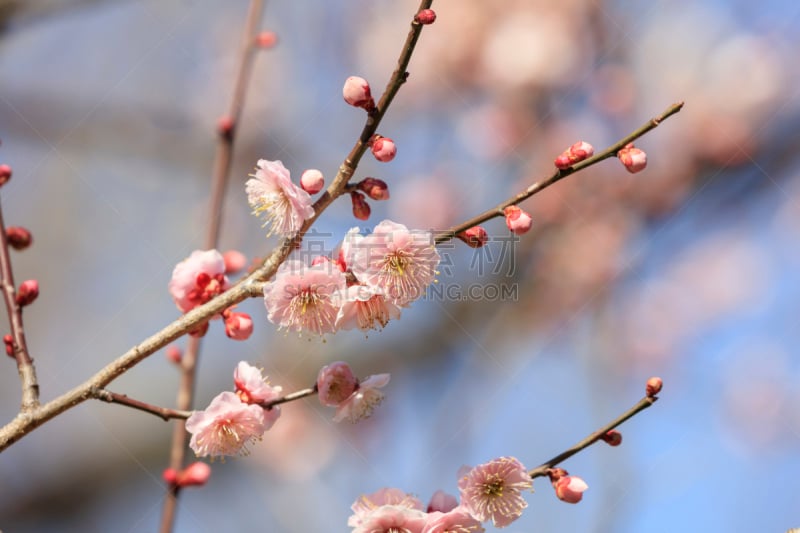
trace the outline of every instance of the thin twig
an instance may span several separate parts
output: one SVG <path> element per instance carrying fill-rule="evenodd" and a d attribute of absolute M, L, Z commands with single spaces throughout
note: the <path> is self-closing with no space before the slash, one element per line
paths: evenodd
<path fill-rule="evenodd" d="M 668 107 L 664 112 L 648 121 L 638 129 L 597 154 L 566 169 L 557 169 L 547 178 L 531 185 L 523 191 L 500 204 L 454 227 L 437 233 L 434 239 L 435 243 L 439 244 L 451 239 L 459 233 L 493 218 L 504 216 L 504 208 L 518 204 L 568 176 L 587 168 L 608 158 L 613 157 L 627 144 L 634 141 L 655 128 L 664 120 L 677 113 L 682 109 L 684 102 L 678 102 Z"/>
<path fill-rule="evenodd" d="M 39 407 L 39 387 L 34 364 L 27 347 L 21 308 L 16 302 L 16 291 L 9 251 L 9 245 L 3 219 L 2 210 L 0 205 L 0 285 L 5 301 L 14 348 L 13 354 L 16 362 L 22 388 L 20 412 L 30 412 Z"/>
<path fill-rule="evenodd" d="M 153 414 L 166 421 L 173 419 L 187 419 L 192 413 L 192 411 L 171 409 L 150 404 L 130 398 L 126 395 L 112 392 L 105 389 L 93 389 L 91 392 L 92 397 L 105 402 L 123 405 L 145 412 Z"/>
<path fill-rule="evenodd" d="M 317 387 L 315 386 L 310 388 L 304 389 L 291 393 L 279 398 L 260 404 L 263 408 L 268 409 L 281 404 L 286 403 L 307 397 L 318 393 Z"/>
<path fill-rule="evenodd" d="M 614 420 L 602 428 L 591 434 L 570 448 L 538 466 L 528 472 L 531 478 L 541 477 L 547 475 L 547 471 L 557 465 L 598 441 L 609 431 L 617 427 L 640 412 L 652 406 L 658 399 L 656 396 L 646 396 L 631 408 Z"/>
<path fill-rule="evenodd" d="M 238 69 L 227 117 L 230 122 L 229 127 L 218 131 L 218 139 L 212 177 L 212 189 L 209 203 L 207 232 L 204 243 L 204 249 L 213 249 L 217 248 L 225 190 L 229 180 L 235 136 L 244 103 L 256 48 L 256 38 L 258 33 L 263 10 L 263 0 L 252 0 L 249 7 L 242 38 Z M 181 361 L 181 376 L 176 401 L 179 410 L 185 411 L 191 409 L 193 403 L 197 364 L 201 342 L 201 337 L 191 336 Z M 185 457 L 187 438 L 184 420 L 179 420 L 174 424 L 170 452 L 170 467 L 177 471 L 181 470 Z M 160 527 L 161 533 L 169 533 L 173 530 L 180 486 L 174 484 L 165 496 Z"/>

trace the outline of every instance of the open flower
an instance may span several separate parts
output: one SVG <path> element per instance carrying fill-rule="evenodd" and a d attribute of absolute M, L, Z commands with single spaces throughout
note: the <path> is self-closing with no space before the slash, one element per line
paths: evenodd
<path fill-rule="evenodd" d="M 374 410 L 383 400 L 385 396 L 379 389 L 387 385 L 390 379 L 390 374 L 378 374 L 370 376 L 360 383 L 355 392 L 348 398 L 338 406 L 333 421 L 337 422 L 347 419 L 353 423 L 370 416 Z"/>
<path fill-rule="evenodd" d="M 421 533 L 426 521 L 426 514 L 422 511 L 397 505 L 384 505 L 370 512 L 365 518 L 362 524 L 354 529 L 352 533 Z"/>
<path fill-rule="evenodd" d="M 381 289 L 387 300 L 397 305 L 405 305 L 421 297 L 429 284 L 433 281 L 440 258 L 434 244 L 431 231 L 411 231 L 405 226 L 385 219 L 375 227 L 373 233 L 351 243 L 349 253 L 353 256 L 348 266 L 360 282 Z"/>
<path fill-rule="evenodd" d="M 320 371 L 316 382 L 319 401 L 324 405 L 333 407 L 338 406 L 352 395 L 358 386 L 358 380 L 347 363 L 341 361 L 332 363 L 323 367 Z"/>
<path fill-rule="evenodd" d="M 355 527 L 361 525 L 370 513 L 380 507 L 388 505 L 398 507 L 403 507 L 416 510 L 423 510 L 423 503 L 416 497 L 397 488 L 384 487 L 371 494 L 366 495 L 362 495 L 352 504 L 351 509 L 355 513 L 348 518 L 348 526 Z"/>
<path fill-rule="evenodd" d="M 187 431 L 192 434 L 190 446 L 198 457 L 209 456 L 244 455 L 248 453 L 246 445 L 260 439 L 267 428 L 265 424 L 265 410 L 257 405 L 249 405 L 245 403 L 233 392 L 225 391 L 214 398 L 209 406 L 203 411 L 195 411 L 187 420 L 185 426 Z"/>
<path fill-rule="evenodd" d="M 459 482 L 462 506 L 474 517 L 482 522 L 491 519 L 495 527 L 503 527 L 508 525 L 519 517 L 527 504 L 520 494 L 520 490 L 526 490 L 532 488 L 532 481 L 525 468 L 518 460 L 512 457 L 502 457 L 472 468 Z"/>
<path fill-rule="evenodd" d="M 422 533 L 479 533 L 485 531 L 480 522 L 462 508 L 458 507 L 446 513 L 436 511 L 428 513 Z"/>
<path fill-rule="evenodd" d="M 364 331 L 372 329 L 379 330 L 386 326 L 390 319 L 398 319 L 401 313 L 400 307 L 385 298 L 382 289 L 365 285 L 353 285 L 348 287 L 343 291 L 335 294 L 335 299 L 339 306 L 336 322 L 336 329 L 350 330 L 356 327 Z"/>
<path fill-rule="evenodd" d="M 215 249 L 205 251 L 197 250 L 175 266 L 168 288 L 179 310 L 185 313 L 197 306 L 205 303 L 228 288 L 228 280 L 225 276 L 225 262 L 222 255 Z"/>
<path fill-rule="evenodd" d="M 338 307 L 331 297 L 335 292 L 344 290 L 346 286 L 346 276 L 337 268 L 332 268 L 330 264 L 325 262 L 309 267 L 298 261 L 286 261 L 278 270 L 274 280 L 264 285 L 264 299 L 270 321 L 284 328 L 296 331 L 306 331 L 321 335 L 334 332 Z"/>
<path fill-rule="evenodd" d="M 299 230 L 305 220 L 313 217 L 314 211 L 310 195 L 291 181 L 289 172 L 280 161 L 262 160 L 258 160 L 256 173 L 246 183 L 246 192 L 248 196 L 248 201 L 253 210 L 253 214 L 265 218 L 264 226 L 269 226 L 268 235 L 276 234 L 287 236 Z"/>
<path fill-rule="evenodd" d="M 237 396 L 246 404 L 259 404 L 280 398 L 282 391 L 282 387 L 278 386 L 270 386 L 262 375 L 262 371 L 244 361 L 240 361 L 234 371 L 234 382 Z M 264 417 L 265 430 L 270 429 L 281 413 L 279 406 L 275 406 L 265 410 Z"/>

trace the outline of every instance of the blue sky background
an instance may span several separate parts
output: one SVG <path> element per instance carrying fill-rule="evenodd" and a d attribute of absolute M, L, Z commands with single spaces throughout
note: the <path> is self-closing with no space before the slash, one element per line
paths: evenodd
<path fill-rule="evenodd" d="M 392 201 L 373 205 L 372 225 L 387 217 L 417 228 L 453 224 L 500 201 L 548 171 L 553 156 L 580 137 L 604 147 L 678 99 L 687 107 L 637 144 L 649 152 L 649 169 L 633 178 L 612 160 L 572 178 L 528 205 L 538 228 L 515 245 L 511 277 L 478 270 L 474 250 L 446 249 L 455 265 L 440 277 L 440 285 L 505 284 L 517 287 L 518 301 L 419 301 L 381 333 L 343 332 L 322 342 L 276 332 L 258 300 L 242 303 L 258 325 L 250 342 L 232 343 L 213 325 L 204 345 L 197 395 L 200 406 L 231 384 L 234 365 L 244 359 L 260 366 L 287 391 L 309 386 L 322 364 L 347 359 L 361 375 L 391 371 L 387 400 L 371 419 L 354 426 L 336 425 L 314 399 L 290 405 L 251 456 L 214 464 L 209 486 L 183 493 L 176 532 L 199 532 L 249 528 L 271 531 L 344 531 L 350 505 L 360 494 L 393 485 L 426 499 L 438 488 L 455 494 L 457 468 L 511 454 L 532 468 L 611 420 L 641 397 L 647 376 L 660 375 L 666 386 L 658 404 L 621 427 L 625 442 L 618 448 L 597 445 L 562 465 L 591 485 L 580 505 L 561 504 L 545 481 L 538 480 L 524 516 L 505 530 L 614 532 L 733 531 L 781 532 L 800 525 L 800 363 L 798 359 L 800 184 L 798 165 L 797 4 L 790 2 L 561 2 L 436 2 L 439 20 L 424 32 L 408 80 L 380 130 L 398 143 L 398 158 L 387 166 L 365 158 L 358 176 L 378 176 L 390 183 Z M 43 293 L 24 317 L 45 400 L 70 388 L 178 315 L 165 289 L 173 266 L 200 245 L 214 143 L 213 125 L 227 105 L 246 2 L 184 1 L 32 3 L 11 16 L 0 31 L 0 161 L 14 166 L 14 179 L 1 190 L 5 223 L 31 228 L 36 246 L 13 257 L 17 279 L 39 278 Z M 283 160 L 294 176 L 313 166 L 332 176 L 358 134 L 364 116 L 341 102 L 341 82 L 353 73 L 366 76 L 377 94 L 388 79 L 416 2 L 268 2 L 263 24 L 278 33 L 280 44 L 257 59 L 236 151 L 220 246 L 265 256 L 270 246 L 245 202 L 243 183 L 258 157 Z M 42 427 L 0 455 L 0 530 L 12 532 L 154 531 L 159 518 L 171 428 L 158 419 L 105 404 L 85 403 Z M 112 389 L 154 403 L 172 405 L 178 373 L 157 353 L 114 383 Z M 549 39 L 542 71 L 535 71 L 535 50 L 513 47 L 511 19 L 547 21 L 537 35 L 553 27 L 583 54 L 558 73 L 570 56 Z M 355 222 L 345 201 L 331 207 L 318 227 L 331 248 Z M 0 420 L 11 420 L 19 402 L 17 374 L 10 362 L 0 376 Z M 495 267 L 501 243 L 494 242 L 481 260 Z M 501 220 L 485 225 L 496 238 L 507 236 Z M 621 183 L 636 193 L 607 193 Z"/>

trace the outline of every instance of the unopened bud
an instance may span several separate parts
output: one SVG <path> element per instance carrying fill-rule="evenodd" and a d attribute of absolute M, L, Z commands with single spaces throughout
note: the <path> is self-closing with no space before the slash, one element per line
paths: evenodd
<path fill-rule="evenodd" d="M 217 126 L 217 132 L 221 137 L 228 138 L 232 136 L 235 124 L 235 123 L 232 117 L 228 115 L 223 115 L 218 119 Z"/>
<path fill-rule="evenodd" d="M 37 280 L 26 280 L 19 285 L 15 301 L 21 308 L 28 305 L 35 301 L 39 294 L 39 286 Z"/>
<path fill-rule="evenodd" d="M 436 19 L 436 13 L 431 9 L 424 9 L 415 15 L 414 20 L 418 23 L 424 25 L 428 25 L 433 23 Z"/>
<path fill-rule="evenodd" d="M 375 105 L 374 101 L 371 95 L 371 90 L 368 82 L 363 78 L 356 76 L 351 76 L 346 79 L 343 88 L 343 96 L 345 101 L 350 105 L 363 108 L 368 111 L 372 110 Z"/>
<path fill-rule="evenodd" d="M 14 340 L 11 334 L 7 334 L 3 336 L 3 340 L 5 347 L 6 354 L 10 357 L 14 358 Z"/>
<path fill-rule="evenodd" d="M 484 246 L 488 241 L 488 235 L 485 229 L 480 226 L 474 226 L 458 234 L 456 236 L 472 248 L 479 248 Z"/>
<path fill-rule="evenodd" d="M 574 504 L 580 502 L 582 498 L 582 493 L 588 489 L 588 486 L 584 480 L 580 477 L 566 475 L 553 484 L 557 497 L 563 501 Z"/>
<path fill-rule="evenodd" d="M 647 162 L 647 156 L 645 152 L 629 143 L 617 153 L 617 156 L 627 170 L 631 173 L 636 173 L 646 168 Z"/>
<path fill-rule="evenodd" d="M 207 463 L 197 461 L 187 467 L 177 475 L 176 484 L 181 487 L 194 486 L 202 486 L 207 482 L 211 474 L 211 468 Z"/>
<path fill-rule="evenodd" d="M 532 225 L 532 219 L 528 213 L 516 206 L 510 206 L 505 208 L 504 213 L 507 226 L 513 233 L 520 235 L 529 231 Z"/>
<path fill-rule="evenodd" d="M 228 337 L 234 340 L 245 340 L 249 338 L 253 331 L 253 323 L 251 318 L 247 313 L 231 312 L 225 319 L 225 332 Z"/>
<path fill-rule="evenodd" d="M 176 470 L 170 467 L 165 469 L 162 474 L 162 477 L 168 485 L 173 486 L 177 484 L 178 474 Z"/>
<path fill-rule="evenodd" d="M 617 430 L 610 430 L 604 434 L 601 439 L 609 445 L 613 447 L 618 446 L 622 443 L 622 434 Z"/>
<path fill-rule="evenodd" d="M 9 181 L 12 175 L 12 170 L 10 166 L 6 164 L 0 164 L 0 187 Z"/>
<path fill-rule="evenodd" d="M 6 233 L 9 245 L 16 250 L 22 250 L 28 248 L 32 242 L 32 235 L 28 229 L 21 227 L 11 226 L 6 229 Z"/>
<path fill-rule="evenodd" d="M 369 205 L 366 201 L 364 195 L 358 192 L 351 192 L 351 196 L 353 213 L 356 218 L 360 220 L 367 220 L 371 214 L 371 210 Z"/>
<path fill-rule="evenodd" d="M 223 257 L 225 268 L 225 273 L 228 274 L 235 273 L 242 270 L 247 265 L 247 258 L 243 253 L 237 250 L 229 250 L 223 253 Z"/>
<path fill-rule="evenodd" d="M 182 359 L 183 354 L 181 349 L 176 345 L 171 345 L 166 348 L 165 354 L 168 360 L 176 364 L 180 364 Z"/>
<path fill-rule="evenodd" d="M 397 150 L 395 143 L 390 138 L 384 137 L 379 137 L 372 143 L 371 150 L 376 159 L 381 162 L 390 162 L 396 156 Z"/>
<path fill-rule="evenodd" d="M 303 190 L 310 194 L 315 194 L 321 191 L 324 186 L 324 178 L 322 172 L 316 169 L 308 169 L 301 174 L 300 184 Z"/>
<path fill-rule="evenodd" d="M 663 382 L 660 377 L 652 377 L 647 380 L 646 385 L 646 397 L 654 397 L 662 390 Z"/>
<path fill-rule="evenodd" d="M 555 166 L 560 169 L 564 169 L 568 168 L 576 163 L 588 158 L 594 154 L 594 149 L 592 145 L 584 141 L 578 141 L 568 148 L 554 160 Z"/>
<path fill-rule="evenodd" d="M 265 49 L 270 48 L 277 43 L 277 36 L 274 32 L 268 31 L 261 31 L 256 37 L 256 45 L 261 48 Z"/>
<path fill-rule="evenodd" d="M 384 181 L 376 178 L 367 177 L 358 184 L 358 188 L 362 191 L 369 197 L 374 200 L 379 201 L 388 200 L 390 196 L 388 186 Z"/>
<path fill-rule="evenodd" d="M 351 394 L 355 391 L 358 385 L 358 381 L 348 364 L 344 362 L 334 362 L 322 368 L 318 375 L 316 384 L 319 400 L 323 405 L 330 406 L 337 406 L 349 398 Z"/>

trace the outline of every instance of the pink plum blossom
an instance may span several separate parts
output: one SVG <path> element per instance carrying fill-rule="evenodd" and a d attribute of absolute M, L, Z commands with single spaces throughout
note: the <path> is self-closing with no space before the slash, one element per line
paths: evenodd
<path fill-rule="evenodd" d="M 279 268 L 273 281 L 264 284 L 264 298 L 269 320 L 283 328 L 295 331 L 304 331 L 321 335 L 334 332 L 338 308 L 332 297 L 335 292 L 344 290 L 346 286 L 346 276 L 337 268 L 332 268 L 328 261 L 309 267 L 299 261 L 293 260 L 286 262 Z"/>
<path fill-rule="evenodd" d="M 355 527 L 361 525 L 366 517 L 375 510 L 383 506 L 387 505 L 422 511 L 423 507 L 422 502 L 416 497 L 397 488 L 384 487 L 368 495 L 362 495 L 352 504 L 351 509 L 355 513 L 348 518 L 348 526 Z"/>
<path fill-rule="evenodd" d="M 362 381 L 354 393 L 338 406 L 333 421 L 338 422 L 346 419 L 353 423 L 369 417 L 377 406 L 382 402 L 385 396 L 379 389 L 387 385 L 390 379 L 390 374 L 378 374 L 369 377 Z"/>
<path fill-rule="evenodd" d="M 617 153 L 618 158 L 630 173 L 636 173 L 646 168 L 647 162 L 647 156 L 644 151 L 635 147 L 631 142 Z"/>
<path fill-rule="evenodd" d="M 186 420 L 185 429 L 192 434 L 190 446 L 198 457 L 211 456 L 244 455 L 248 453 L 246 445 L 260 439 L 266 429 L 265 420 L 265 410 L 257 405 L 249 405 L 245 403 L 233 392 L 225 391 L 216 396 L 204 411 L 196 411 Z"/>
<path fill-rule="evenodd" d="M 372 329 L 379 330 L 386 326 L 390 319 L 399 319 L 401 312 L 399 306 L 387 300 L 380 288 L 363 285 L 353 285 L 348 287 L 343 291 L 335 294 L 335 300 L 340 307 L 336 319 L 336 329 L 349 330 L 357 327 L 364 331 Z"/>
<path fill-rule="evenodd" d="M 410 231 L 406 226 L 385 219 L 375 227 L 373 233 L 352 244 L 352 260 L 348 266 L 360 282 L 381 289 L 387 300 L 399 306 L 406 305 L 422 296 L 429 284 L 433 282 L 440 257 L 434 245 L 431 231 Z"/>
<path fill-rule="evenodd" d="M 426 520 L 426 514 L 422 511 L 397 505 L 384 505 L 370 512 L 364 519 L 363 523 L 354 529 L 352 533 L 422 533 Z"/>
<path fill-rule="evenodd" d="M 253 324 L 252 319 L 249 314 L 238 312 L 229 312 L 225 317 L 225 332 L 228 337 L 235 340 L 247 340 L 251 335 L 253 331 Z"/>
<path fill-rule="evenodd" d="M 269 226 L 268 235 L 276 234 L 287 237 L 300 229 L 304 221 L 314 216 L 314 211 L 310 195 L 291 181 L 289 172 L 283 165 L 281 161 L 262 160 L 258 160 L 256 173 L 246 183 L 246 192 L 248 196 L 248 201 L 253 210 L 253 214 L 264 217 L 264 226 Z"/>
<path fill-rule="evenodd" d="M 480 521 L 484 522 L 491 519 L 495 527 L 504 527 L 516 520 L 527 506 L 526 502 L 522 497 L 519 491 L 530 489 L 532 485 L 532 481 L 525 468 L 515 457 L 501 457 L 473 468 L 459 480 L 459 486 L 462 505 L 471 515 Z"/>
<path fill-rule="evenodd" d="M 520 235 L 528 232 L 532 225 L 532 219 L 530 215 L 517 206 L 510 206 L 505 208 L 504 213 L 506 220 L 507 227 L 515 234 Z"/>
<path fill-rule="evenodd" d="M 458 507 L 446 513 L 437 511 L 431 512 L 427 515 L 425 525 L 421 533 L 477 533 L 485 531 L 480 522 L 472 516 L 465 509 Z"/>
<path fill-rule="evenodd" d="M 343 98 L 348 104 L 357 107 L 361 107 L 369 111 L 373 108 L 375 104 L 371 94 L 371 89 L 369 83 L 364 78 L 356 76 L 349 76 L 346 80 L 343 86 Z"/>
<path fill-rule="evenodd" d="M 353 261 L 354 254 L 359 244 L 365 237 L 360 232 L 360 227 L 351 227 L 345 235 L 339 248 L 338 257 L 337 261 L 340 267 L 343 271 L 347 270 Z"/>
<path fill-rule="evenodd" d="M 427 508 L 427 513 L 438 512 L 446 513 L 454 509 L 458 506 L 458 502 L 455 497 L 441 490 L 437 490 L 432 496 Z"/>
<path fill-rule="evenodd" d="M 205 303 L 228 288 L 228 280 L 225 276 L 225 262 L 223 256 L 215 249 L 205 251 L 195 250 L 188 258 L 175 265 L 168 288 L 179 310 L 185 313 L 197 306 Z"/>
<path fill-rule="evenodd" d="M 320 402 L 324 405 L 333 407 L 338 406 L 353 394 L 358 386 L 358 380 L 353 373 L 349 365 L 344 362 L 335 362 L 325 366 L 320 370 L 316 383 Z"/>
<path fill-rule="evenodd" d="M 559 479 L 554 484 L 555 491 L 558 498 L 563 501 L 574 504 L 580 502 L 582 498 L 582 493 L 588 489 L 588 486 L 583 479 L 577 476 L 573 476 L 567 475 Z"/>
<path fill-rule="evenodd" d="M 270 386 L 268 382 L 262 375 L 262 370 L 249 364 L 245 361 L 240 361 L 234 371 L 233 377 L 236 393 L 244 403 L 253 404 L 265 403 L 280 397 L 282 392 L 282 386 Z"/>
<path fill-rule="evenodd" d="M 310 194 L 315 194 L 322 190 L 324 186 L 324 177 L 321 171 L 317 169 L 308 169 L 303 172 L 301 176 L 300 183 L 303 190 Z"/>

